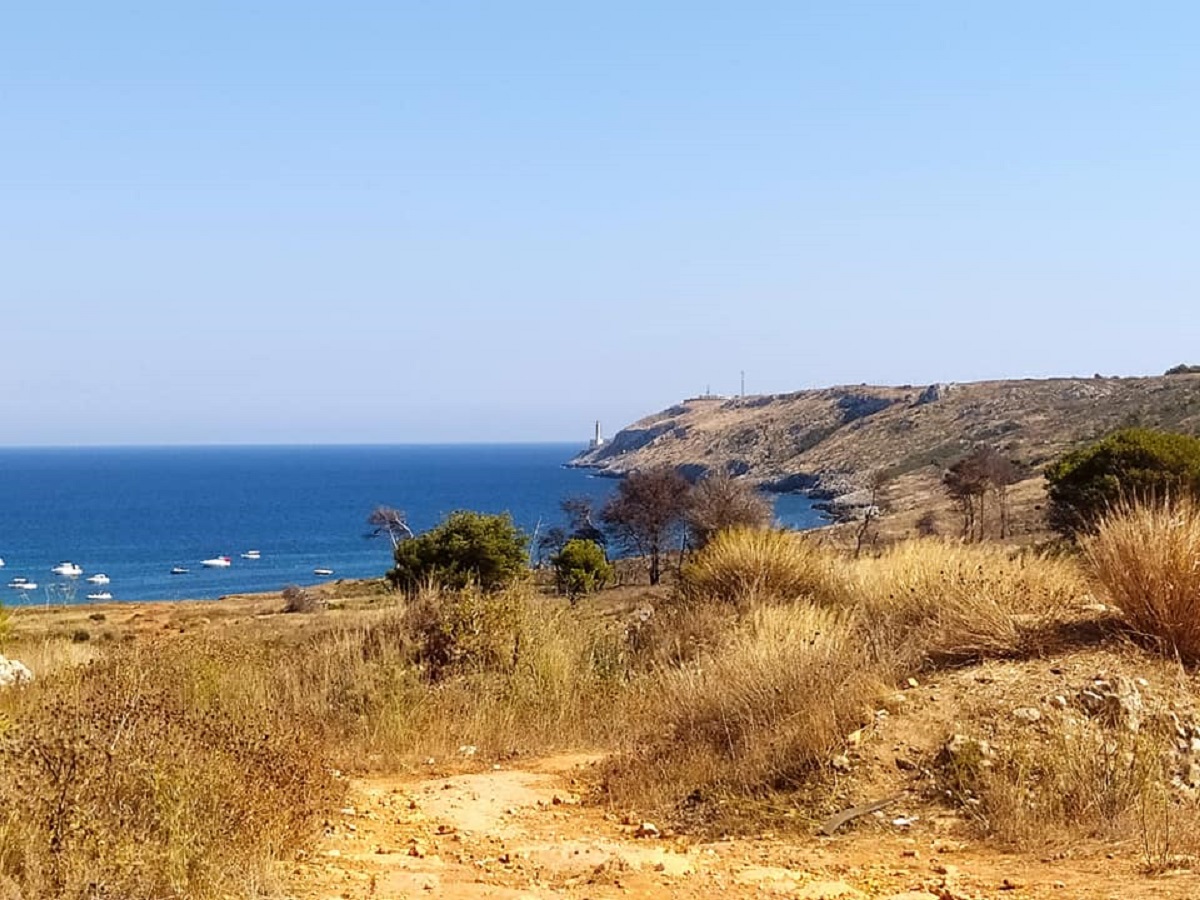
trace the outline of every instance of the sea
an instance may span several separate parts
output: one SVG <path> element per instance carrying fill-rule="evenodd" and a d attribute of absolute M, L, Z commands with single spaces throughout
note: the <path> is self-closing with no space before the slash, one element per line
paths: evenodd
<path fill-rule="evenodd" d="M 563 523 L 559 503 L 564 497 L 585 495 L 601 503 L 615 489 L 616 481 L 563 465 L 582 448 L 573 444 L 498 445 L 282 446 L 0 449 L 0 602 L 6 605 L 87 603 L 89 593 L 111 592 L 113 601 L 207 599 L 338 579 L 379 577 L 390 567 L 391 545 L 387 537 L 370 537 L 367 515 L 380 504 L 403 509 L 414 532 L 426 530 L 456 509 L 508 514 L 529 533 Z M 808 499 L 798 495 L 775 496 L 778 523 L 805 529 L 823 521 Z M 50 570 L 64 560 L 83 568 L 82 577 L 59 577 Z M 229 568 L 205 568 L 202 559 L 230 556 Z M 6 586 L 18 576 L 39 586 L 25 591 Z M 111 580 L 103 587 L 87 583 L 86 578 L 101 572 Z M 314 575 L 316 568 L 333 569 L 333 576 Z M 260 551 L 258 560 L 241 557 L 250 550 Z M 170 574 L 173 567 L 187 568 L 187 574 Z"/>

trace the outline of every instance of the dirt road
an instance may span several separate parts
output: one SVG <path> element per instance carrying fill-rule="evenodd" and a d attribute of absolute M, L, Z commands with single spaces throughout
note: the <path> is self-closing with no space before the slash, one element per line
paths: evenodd
<path fill-rule="evenodd" d="M 892 825 L 900 810 L 875 818 L 840 836 L 701 842 L 650 831 L 641 823 L 580 802 L 579 769 L 593 761 L 585 756 L 566 756 L 447 777 L 352 781 L 352 805 L 330 819 L 323 844 L 293 867 L 288 893 L 299 900 L 353 900 L 434 897 L 455 900 L 538 898 L 739 898 L 781 896 L 811 900 L 894 898 L 905 900 L 966 900 L 970 898 L 1084 898 L 1092 900 L 1200 897 L 1200 877 L 1187 873 L 1150 878 L 1138 872 L 1137 847 L 1121 853 L 1074 851 L 1041 860 L 1002 855 L 980 844 L 964 842 L 949 824 L 920 820 L 907 827 Z"/>

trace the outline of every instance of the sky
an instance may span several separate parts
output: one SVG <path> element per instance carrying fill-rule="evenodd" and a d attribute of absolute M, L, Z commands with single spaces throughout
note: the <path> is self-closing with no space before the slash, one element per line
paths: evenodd
<path fill-rule="evenodd" d="M 0 4 L 0 445 L 586 440 L 596 418 L 608 431 L 706 389 L 757 394 L 844 383 L 906 384 L 1049 375 L 1157 374 L 1176 362 L 1200 362 L 1200 115 L 1200 5 L 1188 2 L 654 2 L 259 2 L 45 2 Z"/>

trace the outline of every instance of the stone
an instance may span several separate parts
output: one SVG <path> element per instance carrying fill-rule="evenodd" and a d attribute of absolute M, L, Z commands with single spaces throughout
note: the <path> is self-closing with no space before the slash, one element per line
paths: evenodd
<path fill-rule="evenodd" d="M 10 687 L 18 687 L 32 682 L 34 678 L 32 671 L 23 663 L 14 659 L 9 659 L 0 654 L 0 689 Z"/>
<path fill-rule="evenodd" d="M 953 762 L 986 766 L 990 766 L 995 753 L 987 740 L 977 739 L 960 733 L 954 735 L 948 740 L 943 749 L 943 757 Z"/>
<path fill-rule="evenodd" d="M 1014 719 L 1027 724 L 1031 724 L 1040 720 L 1042 716 L 1041 711 L 1033 707 L 1021 707 L 1013 710 L 1012 715 Z"/>
<path fill-rule="evenodd" d="M 831 759 L 831 766 L 835 771 L 844 772 L 849 772 L 851 768 L 851 763 L 849 757 L 845 754 L 839 754 Z"/>
<path fill-rule="evenodd" d="M 863 897 L 863 894 L 851 886 L 841 881 L 822 881 L 806 885 L 797 890 L 792 896 L 801 900 L 850 900 Z"/>
<path fill-rule="evenodd" d="M 638 827 L 634 833 L 635 837 L 642 838 L 655 838 L 660 837 L 660 831 L 652 822 L 642 822 Z"/>
<path fill-rule="evenodd" d="M 1110 725 L 1136 733 L 1140 729 L 1143 704 L 1141 694 L 1135 682 L 1123 676 L 1117 676 L 1110 678 L 1096 678 L 1078 694 L 1078 700 L 1080 705 L 1088 715 L 1106 720 Z"/>

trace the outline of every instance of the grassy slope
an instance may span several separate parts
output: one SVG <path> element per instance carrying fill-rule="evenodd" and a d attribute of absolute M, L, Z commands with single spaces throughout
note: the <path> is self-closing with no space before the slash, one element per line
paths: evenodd
<path fill-rule="evenodd" d="M 1070 447 L 1130 424 L 1200 433 L 1200 374 L 1164 377 L 995 381 L 942 386 L 940 399 L 920 403 L 923 387 L 849 386 L 725 400 L 694 399 L 640 420 L 621 432 L 607 446 L 580 455 L 575 462 L 615 474 L 658 464 L 695 465 L 713 468 L 731 465 L 766 483 L 801 473 L 813 476 L 820 487 L 838 494 L 860 483 L 867 472 L 881 469 L 896 477 L 945 466 L 980 441 L 994 445 L 1028 467 L 1037 468 Z"/>

